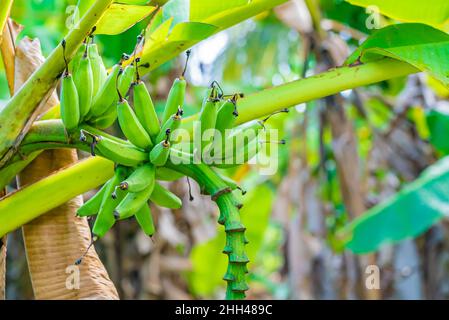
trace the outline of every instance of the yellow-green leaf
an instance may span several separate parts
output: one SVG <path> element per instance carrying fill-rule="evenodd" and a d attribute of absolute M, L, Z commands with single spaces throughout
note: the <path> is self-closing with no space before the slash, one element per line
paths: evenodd
<path fill-rule="evenodd" d="M 218 13 L 221 13 L 234 8 L 245 5 L 252 1 L 246 0 L 233 0 L 221 1 L 199 0 L 190 0 L 190 21 L 201 21 Z"/>
<path fill-rule="evenodd" d="M 95 33 L 98 34 L 114 35 L 119 34 L 127 30 L 137 23 L 145 18 L 155 10 L 155 7 L 151 6 L 128 5 L 124 4 L 119 4 L 115 3 L 117 4 L 112 4 L 110 8 L 106 11 L 96 26 L 97 28 Z"/>
<path fill-rule="evenodd" d="M 352 4 L 364 7 L 375 6 L 379 8 L 380 13 L 397 20 L 407 22 L 420 22 L 441 28 L 449 20 L 449 1 L 445 0 L 433 0 L 429 2 L 425 2 L 421 0 L 345 0 Z"/>

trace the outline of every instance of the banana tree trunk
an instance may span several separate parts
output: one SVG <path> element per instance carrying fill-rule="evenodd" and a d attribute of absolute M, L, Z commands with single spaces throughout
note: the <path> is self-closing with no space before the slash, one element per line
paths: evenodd
<path fill-rule="evenodd" d="M 27 254 L 27 258 L 34 292 L 36 299 L 118 299 L 117 292 L 93 247 L 89 251 L 80 266 L 74 266 L 74 262 L 81 256 L 91 242 L 90 230 L 86 220 L 75 217 L 75 212 L 83 202 L 81 195 L 36 219 L 23 227 L 24 242 Z M 19 185 L 25 185 L 37 181 L 53 172 L 77 161 L 76 150 L 49 150 L 37 157 L 19 176 Z"/>
<path fill-rule="evenodd" d="M 33 288 L 36 299 L 118 299 L 118 294 L 103 265 L 97 255 L 94 248 L 91 248 L 80 266 L 75 266 L 74 262 L 82 255 L 91 242 L 91 233 L 86 219 L 75 218 L 75 213 L 84 200 L 79 196 L 22 227 L 29 269 Z M 18 186 L 23 186 L 35 182 L 64 167 L 75 163 L 78 159 L 76 150 L 50 150 L 44 152 L 34 160 L 18 177 Z M 43 62 L 39 42 L 35 40 L 24 39 L 16 49 L 15 72 L 15 89 L 17 90 L 39 65 Z M 47 109 L 58 103 L 56 95 L 54 93 L 48 100 L 46 104 Z"/>

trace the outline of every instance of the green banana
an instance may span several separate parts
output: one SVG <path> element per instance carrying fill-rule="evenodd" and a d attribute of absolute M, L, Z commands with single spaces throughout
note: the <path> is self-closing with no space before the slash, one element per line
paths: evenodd
<path fill-rule="evenodd" d="M 111 182 L 111 180 L 108 180 L 102 187 L 99 191 L 86 202 L 77 210 L 76 214 L 78 217 L 82 217 L 96 215 L 99 211 L 100 207 L 102 203 L 103 197 L 108 186 Z"/>
<path fill-rule="evenodd" d="M 170 133 L 170 129 L 167 129 L 166 135 L 166 139 L 163 141 L 159 143 L 151 150 L 149 160 L 150 158 L 150 162 L 156 166 L 164 166 L 166 163 L 170 154 L 170 144 L 169 139 Z"/>
<path fill-rule="evenodd" d="M 87 135 L 92 137 L 91 147 L 92 155 L 95 155 L 96 151 L 102 156 L 124 166 L 129 166 L 133 167 L 141 164 L 148 160 L 148 155 L 144 152 L 132 145 L 118 142 L 103 136 L 98 135 L 94 135 L 84 130 L 81 130 L 81 141 L 87 141 Z"/>
<path fill-rule="evenodd" d="M 164 167 L 158 167 L 156 170 L 156 178 L 157 180 L 168 181 L 174 181 L 182 178 L 183 176 L 184 178 L 184 174 L 178 172 L 174 170 Z"/>
<path fill-rule="evenodd" d="M 146 163 L 134 170 L 134 172 L 125 180 L 120 183 L 120 187 L 122 190 L 126 190 L 133 193 L 139 192 L 143 190 L 151 184 L 155 177 L 155 168 L 151 163 Z"/>
<path fill-rule="evenodd" d="M 238 114 L 236 106 L 236 100 L 235 95 L 234 97 L 225 101 L 219 108 L 217 114 L 216 120 L 216 124 L 215 128 L 221 133 L 223 138 L 225 136 L 226 130 L 232 129 L 235 125 L 235 121 Z"/>
<path fill-rule="evenodd" d="M 87 49 L 79 63 L 79 67 L 74 75 L 74 81 L 77 88 L 79 100 L 80 116 L 82 120 L 89 112 L 92 103 L 93 89 L 93 78 L 91 64 L 90 60 L 87 55 Z"/>
<path fill-rule="evenodd" d="M 144 82 L 139 80 L 133 85 L 134 101 L 134 107 L 136 115 L 143 127 L 147 131 L 154 143 L 156 138 L 160 131 L 160 125 L 153 102 Z"/>
<path fill-rule="evenodd" d="M 184 103 L 185 94 L 186 88 L 186 80 L 182 77 L 174 80 L 173 84 L 168 95 L 165 107 L 161 121 L 161 123 L 165 123 L 170 117 L 178 111 L 178 109 L 183 107 Z"/>
<path fill-rule="evenodd" d="M 194 159 L 195 159 L 193 154 L 184 152 L 184 151 L 172 147 L 171 149 L 170 147 L 170 153 L 169 157 L 172 163 L 175 164 L 189 164 L 193 163 Z"/>
<path fill-rule="evenodd" d="M 70 62 L 70 64 L 69 64 L 72 74 L 75 74 L 77 71 L 79 67 L 80 62 L 87 49 L 87 45 L 84 41 L 75 55 Z"/>
<path fill-rule="evenodd" d="M 98 52 L 98 48 L 96 44 L 93 43 L 88 45 L 88 54 L 91 64 L 93 79 L 93 94 L 94 98 L 104 83 L 107 77 L 107 72 L 102 59 Z"/>
<path fill-rule="evenodd" d="M 107 109 L 105 113 L 96 118 L 91 119 L 87 122 L 95 127 L 100 129 L 104 129 L 108 128 L 113 125 L 117 118 L 117 111 L 116 104 L 114 103 Z"/>
<path fill-rule="evenodd" d="M 179 108 L 176 113 L 171 116 L 163 125 L 160 131 L 155 140 L 155 143 L 159 143 L 166 139 L 167 131 L 168 129 L 170 133 L 172 133 L 177 129 L 179 128 L 181 123 L 183 111 Z"/>
<path fill-rule="evenodd" d="M 157 183 L 155 183 L 153 191 L 150 197 L 150 200 L 156 204 L 161 207 L 164 207 L 172 209 L 178 209 L 182 207 L 182 200 L 174 194 L 168 190 Z"/>
<path fill-rule="evenodd" d="M 201 127 L 201 136 L 202 142 L 201 140 L 202 149 L 208 142 L 203 140 L 203 135 L 206 130 L 211 129 L 215 129 L 217 118 L 217 104 L 219 100 L 218 97 L 218 92 L 216 87 L 213 83 L 211 87 L 208 91 L 208 95 L 204 100 L 202 106 L 199 117 L 199 123 Z"/>
<path fill-rule="evenodd" d="M 135 193 L 128 193 L 126 196 L 115 209 L 114 214 L 115 219 L 119 220 L 126 219 L 137 213 L 137 212 L 142 206 L 146 204 L 152 193 L 155 183 L 154 175 L 149 185 L 143 190 L 139 192 Z"/>
<path fill-rule="evenodd" d="M 112 105 L 116 106 L 116 101 L 118 100 L 118 96 L 116 92 L 117 82 L 117 78 L 121 68 L 120 64 L 118 64 L 113 67 L 111 72 L 107 77 L 105 81 L 96 94 L 89 114 L 90 118 L 94 118 L 99 116 L 105 113 L 109 108 Z"/>
<path fill-rule="evenodd" d="M 129 90 L 134 80 L 135 73 L 136 67 L 132 64 L 129 65 L 125 67 L 125 68 L 120 75 L 118 81 L 118 86 L 121 96 L 126 97 Z"/>
<path fill-rule="evenodd" d="M 79 103 L 77 89 L 74 82 L 71 74 L 66 70 L 63 76 L 61 85 L 60 100 L 60 106 L 61 118 L 68 132 L 74 132 L 78 125 L 80 121 L 80 116 Z"/>
<path fill-rule="evenodd" d="M 155 231 L 155 228 L 151 211 L 150 207 L 145 203 L 142 207 L 142 208 L 137 211 L 135 215 L 135 217 L 138 223 L 145 234 L 151 237 L 152 237 Z"/>
<path fill-rule="evenodd" d="M 126 192 L 122 190 L 118 190 L 117 197 L 113 198 L 111 195 L 115 190 L 115 186 L 126 177 L 127 169 L 120 166 L 116 168 L 114 176 L 109 183 L 106 188 L 104 192 L 101 206 L 96 220 L 92 231 L 95 236 L 100 238 L 104 236 L 109 229 L 113 226 L 115 222 L 114 215 L 114 209 L 121 201 L 125 196 Z"/>
<path fill-rule="evenodd" d="M 134 112 L 127 101 L 122 97 L 117 106 L 117 113 L 120 126 L 124 134 L 130 142 L 138 147 L 146 150 L 152 147 L 153 145 L 150 137 L 140 123 L 136 116 Z"/>

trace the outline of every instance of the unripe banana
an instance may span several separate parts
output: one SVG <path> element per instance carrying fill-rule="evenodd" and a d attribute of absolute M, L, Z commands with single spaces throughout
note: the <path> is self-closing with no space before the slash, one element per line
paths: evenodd
<path fill-rule="evenodd" d="M 119 190 L 113 199 L 112 194 L 115 190 L 115 186 L 126 177 L 127 172 L 126 168 L 119 166 L 116 170 L 114 176 L 111 181 L 107 186 L 104 193 L 102 203 L 96 220 L 92 231 L 95 236 L 100 238 L 104 236 L 109 229 L 113 226 L 115 222 L 114 213 L 114 209 L 122 200 L 125 196 L 126 192 L 121 190 Z"/>
<path fill-rule="evenodd" d="M 182 109 L 178 109 L 178 111 L 169 118 L 163 125 L 160 131 L 155 140 L 155 143 L 159 143 L 161 142 L 165 139 L 167 134 L 167 129 L 171 133 L 172 133 L 177 129 L 180 127 L 183 112 Z"/>
<path fill-rule="evenodd" d="M 156 137 L 160 131 L 160 125 L 153 102 L 144 82 L 139 81 L 134 84 L 133 88 L 134 96 L 134 107 L 137 117 L 144 128 L 150 136 L 154 143 Z"/>
<path fill-rule="evenodd" d="M 135 217 L 143 232 L 147 235 L 151 237 L 152 237 L 155 231 L 155 228 L 151 211 L 150 207 L 145 203 L 142 207 L 142 208 L 137 211 L 135 215 Z"/>
<path fill-rule="evenodd" d="M 153 190 L 155 183 L 154 175 L 150 185 L 143 190 L 139 192 L 135 193 L 128 193 L 124 199 L 120 203 L 117 207 L 114 212 L 114 217 L 118 220 L 126 219 L 134 215 L 142 206 L 146 204 Z"/>
<path fill-rule="evenodd" d="M 131 108 L 128 102 L 123 98 L 117 105 L 117 113 L 120 126 L 124 134 L 130 142 L 138 147 L 146 150 L 152 147 L 153 145 L 150 137 L 140 123 L 136 116 L 134 112 Z"/>
<path fill-rule="evenodd" d="M 93 96 L 95 97 L 104 83 L 107 77 L 107 72 L 102 59 L 99 54 L 97 45 L 92 43 L 88 45 L 88 56 L 90 60 L 91 64 L 93 79 Z"/>
<path fill-rule="evenodd" d="M 103 200 L 103 195 L 105 194 L 105 190 L 109 187 L 108 186 L 111 182 L 111 180 L 108 180 L 97 193 L 93 196 L 86 202 L 77 210 L 76 215 L 79 217 L 83 217 L 95 215 L 98 213 Z"/>
<path fill-rule="evenodd" d="M 157 183 L 155 183 L 153 191 L 150 197 L 150 200 L 156 204 L 161 207 L 164 207 L 172 209 L 178 209 L 182 207 L 182 200 L 174 194 Z"/>
<path fill-rule="evenodd" d="M 222 135 L 224 137 L 226 130 L 232 129 L 235 125 L 235 120 L 238 115 L 236 107 L 236 101 L 233 99 L 227 99 L 219 108 L 217 114 L 216 121 L 216 125 L 215 127 Z"/>
<path fill-rule="evenodd" d="M 97 151 L 101 156 L 111 160 L 119 164 L 132 167 L 137 166 L 143 163 L 148 160 L 148 154 L 130 144 L 126 144 L 118 142 L 100 135 L 93 135 L 82 129 L 81 136 L 82 141 L 87 141 L 86 135 L 91 136 L 93 140 L 91 143 L 92 152 L 94 156 Z"/>
<path fill-rule="evenodd" d="M 168 181 L 174 181 L 180 179 L 184 177 L 184 174 L 178 172 L 174 170 L 164 167 L 158 167 L 156 170 L 156 178 L 157 180 Z"/>
<path fill-rule="evenodd" d="M 87 49 L 87 45 L 84 41 L 77 52 L 70 62 L 69 65 L 70 69 L 72 74 L 75 74 L 77 71 L 79 67 L 80 62 Z"/>
<path fill-rule="evenodd" d="M 222 163 L 226 157 L 229 162 L 231 157 L 235 157 L 237 153 L 242 154 L 247 145 L 257 138 L 260 129 L 264 129 L 264 122 L 262 121 L 254 120 L 235 128 L 221 141 L 214 141 L 214 143 L 210 145 L 210 149 L 206 148 L 202 155 L 211 155 L 211 157 L 203 160 L 208 164 L 214 163 L 217 164 L 222 164 Z"/>
<path fill-rule="evenodd" d="M 127 94 L 131 86 L 131 85 L 134 81 L 135 74 L 136 70 L 135 66 L 132 64 L 125 67 L 125 68 L 119 77 L 118 82 L 118 86 L 121 96 L 126 97 Z"/>
<path fill-rule="evenodd" d="M 122 190 L 126 190 L 133 193 L 139 192 L 143 190 L 150 185 L 155 178 L 155 166 L 149 163 L 146 163 L 134 170 L 134 172 L 125 180 L 120 183 L 120 187 Z"/>
<path fill-rule="evenodd" d="M 186 88 L 186 82 L 183 76 L 181 79 L 177 78 L 174 82 L 171 88 L 168 96 L 163 114 L 161 121 L 163 124 L 174 114 L 178 111 L 178 109 L 183 107 L 184 103 L 185 94 Z"/>
<path fill-rule="evenodd" d="M 170 142 L 166 141 L 162 141 L 162 142 L 158 144 L 151 150 L 150 155 L 150 162 L 156 166 L 164 166 L 166 163 L 170 154 Z"/>
<path fill-rule="evenodd" d="M 95 127 L 100 129 L 104 129 L 108 128 L 113 125 L 117 118 L 117 110 L 115 102 L 114 104 L 113 104 L 109 107 L 105 113 L 96 118 L 91 119 L 87 122 Z"/>
<path fill-rule="evenodd" d="M 201 146 L 203 150 L 206 146 L 206 145 L 210 144 L 210 141 L 203 141 L 203 135 L 207 130 L 211 129 L 215 129 L 217 117 L 217 105 L 219 100 L 218 97 L 218 93 L 216 88 L 217 87 L 213 86 L 208 92 L 208 96 L 204 99 L 201 111 L 200 112 L 199 120 L 201 137 Z"/>
<path fill-rule="evenodd" d="M 171 161 L 175 164 L 190 164 L 194 162 L 194 156 L 192 153 L 188 153 L 178 149 L 171 147 L 170 150 L 170 154 L 169 156 Z"/>
<path fill-rule="evenodd" d="M 66 71 L 63 76 L 61 85 L 60 100 L 60 106 L 61 118 L 68 132 L 72 133 L 76 130 L 79 124 L 80 120 L 80 115 L 79 102 L 77 90 L 71 74 Z"/>
<path fill-rule="evenodd" d="M 90 60 L 87 56 L 87 52 L 86 51 L 79 63 L 79 67 L 74 75 L 74 81 L 78 92 L 79 102 L 80 116 L 82 120 L 89 112 L 92 103 L 93 89 L 93 78 L 91 65 Z"/>
<path fill-rule="evenodd" d="M 111 105 L 116 106 L 116 102 L 118 99 L 118 95 L 116 90 L 117 84 L 117 79 L 121 66 L 118 64 L 113 67 L 111 72 L 107 77 L 105 81 L 99 90 L 96 94 L 89 114 L 90 118 L 95 118 L 105 113 Z"/>

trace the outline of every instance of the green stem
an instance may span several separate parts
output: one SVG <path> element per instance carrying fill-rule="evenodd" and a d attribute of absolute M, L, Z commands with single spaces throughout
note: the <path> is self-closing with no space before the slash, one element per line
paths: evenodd
<path fill-rule="evenodd" d="M 251 120 L 258 119 L 283 109 L 295 106 L 302 103 L 332 95 L 347 90 L 376 83 L 390 79 L 416 73 L 421 71 L 408 64 L 397 60 L 387 58 L 377 61 L 355 66 L 349 66 L 336 68 L 308 78 L 298 80 L 251 94 L 238 101 L 238 108 L 239 116 L 237 119 L 237 124 L 245 123 Z M 192 121 L 197 120 L 198 114 L 183 120 L 183 127 L 192 132 Z"/>
<path fill-rule="evenodd" d="M 12 231 L 29 222 L 52 209 L 59 206 L 87 190 L 95 188 L 108 180 L 113 174 L 114 163 L 101 157 L 95 157 L 80 162 L 66 169 L 57 172 L 17 192 L 9 194 L 0 200 L 0 238 Z"/>
<path fill-rule="evenodd" d="M 27 124 L 37 115 L 35 111 L 43 100 L 54 87 L 60 75 L 65 68 L 62 45 L 58 45 L 40 68 L 36 70 L 28 80 L 0 111 L 0 119 L 2 119 L 2 124 L 0 127 L 0 168 L 8 161 L 8 159 L 13 152 L 7 152 L 20 142 Z M 66 47 L 65 51 L 67 59 L 71 59 L 84 39 L 92 29 L 113 0 L 97 0 L 76 27 L 72 29 L 65 38 L 66 42 Z"/>
<path fill-rule="evenodd" d="M 216 203 L 220 211 L 219 223 L 224 225 L 226 234 L 226 243 L 223 251 L 228 257 L 228 268 L 226 273 L 223 278 L 227 283 L 226 299 L 236 300 L 245 298 L 245 291 L 249 290 L 246 282 L 247 264 L 249 261 L 245 251 L 245 246 L 248 242 L 244 234 L 246 229 L 241 222 L 239 209 L 240 205 L 225 182 L 208 166 L 204 164 L 194 164 L 174 165 L 170 163 L 167 166 L 188 176 L 196 180 L 204 191 L 209 194 Z"/>

